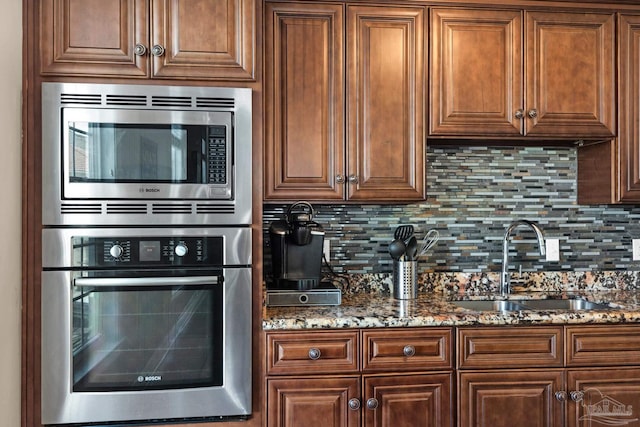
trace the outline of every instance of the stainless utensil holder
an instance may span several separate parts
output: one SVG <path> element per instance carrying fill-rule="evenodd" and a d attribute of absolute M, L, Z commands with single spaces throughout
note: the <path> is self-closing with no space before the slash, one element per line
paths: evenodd
<path fill-rule="evenodd" d="M 417 263 L 416 259 L 411 261 L 393 261 L 393 297 L 397 299 L 415 299 L 417 295 L 418 282 L 417 277 Z"/>

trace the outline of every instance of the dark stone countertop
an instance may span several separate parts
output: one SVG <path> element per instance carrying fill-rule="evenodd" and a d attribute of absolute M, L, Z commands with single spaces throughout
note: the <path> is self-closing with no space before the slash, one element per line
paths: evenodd
<path fill-rule="evenodd" d="M 264 307 L 262 325 L 264 330 L 285 330 L 347 328 L 371 328 L 480 325 L 525 325 L 548 324 L 597 324 L 640 323 L 640 291 L 630 290 L 559 292 L 517 292 L 510 294 L 508 299 L 579 298 L 594 302 L 609 304 L 610 310 L 527 310 L 507 312 L 489 311 L 473 311 L 455 306 L 450 302 L 456 300 L 502 299 L 494 293 L 472 295 L 449 292 L 431 293 L 420 293 L 416 299 L 408 300 L 398 300 L 384 293 L 362 293 L 344 294 L 340 306 L 269 307 Z"/>

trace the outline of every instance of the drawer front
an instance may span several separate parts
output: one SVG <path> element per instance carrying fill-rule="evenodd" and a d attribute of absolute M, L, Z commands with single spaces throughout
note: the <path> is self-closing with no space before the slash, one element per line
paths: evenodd
<path fill-rule="evenodd" d="M 631 365 L 640 365 L 640 325 L 616 325 L 614 326 L 567 326 L 566 331 L 567 353 L 567 366 L 608 366 Z"/>
<path fill-rule="evenodd" d="M 315 331 L 271 333 L 267 334 L 267 371 L 268 375 L 283 374 L 289 375 L 302 374 L 316 374 L 350 372 L 358 372 L 358 331 L 343 332 L 321 331 Z"/>
<path fill-rule="evenodd" d="M 387 331 L 367 330 L 363 331 L 363 371 L 403 371 L 423 369 L 452 369 L 452 330 L 448 328 L 422 328 L 418 329 L 387 330 Z"/>
<path fill-rule="evenodd" d="M 458 330 L 458 366 L 463 369 L 482 368 L 486 369 L 499 368 L 530 367 L 563 367 L 563 327 L 497 327 L 495 328 L 462 328 Z"/>

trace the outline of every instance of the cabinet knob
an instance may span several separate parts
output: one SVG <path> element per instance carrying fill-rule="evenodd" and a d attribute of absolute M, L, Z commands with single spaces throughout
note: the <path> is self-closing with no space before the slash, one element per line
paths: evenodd
<path fill-rule="evenodd" d="M 583 400 L 584 394 L 582 391 L 571 391 L 570 393 L 570 397 L 572 401 L 577 402 L 579 402 Z"/>
<path fill-rule="evenodd" d="M 360 407 L 360 400 L 356 398 L 353 398 L 348 401 L 348 405 L 351 410 L 358 410 Z"/>
<path fill-rule="evenodd" d="M 157 57 L 161 56 L 165 53 L 165 49 L 163 46 L 159 45 L 154 45 L 151 50 L 152 55 Z"/>
<path fill-rule="evenodd" d="M 336 183 L 340 184 L 344 184 L 345 183 L 345 179 L 344 175 L 340 174 L 339 173 L 336 177 Z"/>
<path fill-rule="evenodd" d="M 320 349 L 316 348 L 311 348 L 308 353 L 309 358 L 313 360 L 316 360 L 320 358 L 321 357 L 321 353 Z"/>
<path fill-rule="evenodd" d="M 359 181 L 359 179 L 357 175 L 350 175 L 348 179 L 350 184 L 357 184 Z"/>
<path fill-rule="evenodd" d="M 147 50 L 146 46 L 145 46 L 141 44 L 136 44 L 133 51 L 136 56 L 142 56 L 146 54 Z"/>
<path fill-rule="evenodd" d="M 563 402 L 567 400 L 567 395 L 566 391 L 559 391 L 555 392 L 555 397 L 558 401 Z"/>
<path fill-rule="evenodd" d="M 366 403 L 367 409 L 371 410 L 375 410 L 377 408 L 379 404 L 377 399 L 373 398 L 369 398 Z"/>
<path fill-rule="evenodd" d="M 515 118 L 520 119 L 522 119 L 524 116 L 524 111 L 521 109 L 517 109 L 515 113 Z"/>
<path fill-rule="evenodd" d="M 411 345 L 406 345 L 403 349 L 403 354 L 408 357 L 414 356 L 416 351 L 415 352 L 415 347 Z"/>
<path fill-rule="evenodd" d="M 528 111 L 528 116 L 533 119 L 534 117 L 535 119 L 538 115 L 538 113 L 536 109 L 533 109 Z"/>

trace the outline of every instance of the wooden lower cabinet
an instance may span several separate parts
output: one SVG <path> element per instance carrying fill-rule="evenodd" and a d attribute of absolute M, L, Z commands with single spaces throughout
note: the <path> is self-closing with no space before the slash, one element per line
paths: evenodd
<path fill-rule="evenodd" d="M 359 399 L 360 393 L 360 376 L 348 376 L 339 378 L 331 377 L 309 378 L 285 378 L 269 379 L 267 389 L 267 427 L 359 427 L 361 416 Z M 358 403 L 354 410 L 350 408 Z"/>
<path fill-rule="evenodd" d="M 492 427 L 510 426 L 529 427 L 565 426 L 577 427 L 617 425 L 640 426 L 640 324 L 620 325 L 586 325 L 507 327 L 465 327 L 457 329 L 458 389 L 458 427 Z"/>
<path fill-rule="evenodd" d="M 583 427 L 613 425 L 640 426 L 640 368 L 612 368 L 608 369 L 590 369 L 568 370 L 567 375 L 567 383 L 569 392 L 567 398 L 567 426 L 571 427 L 578 426 Z"/>
<path fill-rule="evenodd" d="M 267 376 L 266 381 L 267 427 L 489 427 L 582 427 L 620 425 L 640 427 L 640 324 L 618 325 L 573 325 L 464 327 L 450 328 L 404 328 L 296 331 L 267 332 Z"/>
<path fill-rule="evenodd" d="M 454 386 L 452 357 L 453 333 L 452 328 L 409 328 L 295 331 L 269 332 L 266 336 L 267 360 L 266 398 L 267 408 L 267 427 L 453 427 L 454 402 L 452 391 Z"/>
<path fill-rule="evenodd" d="M 452 372 L 438 373 L 390 375 L 373 375 L 338 377 L 277 378 L 268 380 L 267 393 L 268 414 L 267 426 L 272 427 L 363 427 L 435 427 L 452 426 Z M 361 393 L 360 380 L 363 386 Z"/>
<path fill-rule="evenodd" d="M 364 397 L 363 402 L 364 408 L 364 427 L 429 427 L 452 426 L 451 412 L 454 407 L 451 394 L 452 372 L 439 373 L 404 375 L 363 376 Z"/>
<path fill-rule="evenodd" d="M 564 405 L 554 397 L 557 390 L 564 390 L 563 369 L 525 371 L 521 370 L 499 371 L 463 372 L 459 374 L 458 396 L 459 400 L 459 426 L 492 427 L 542 427 L 563 426 L 564 412 Z"/>

